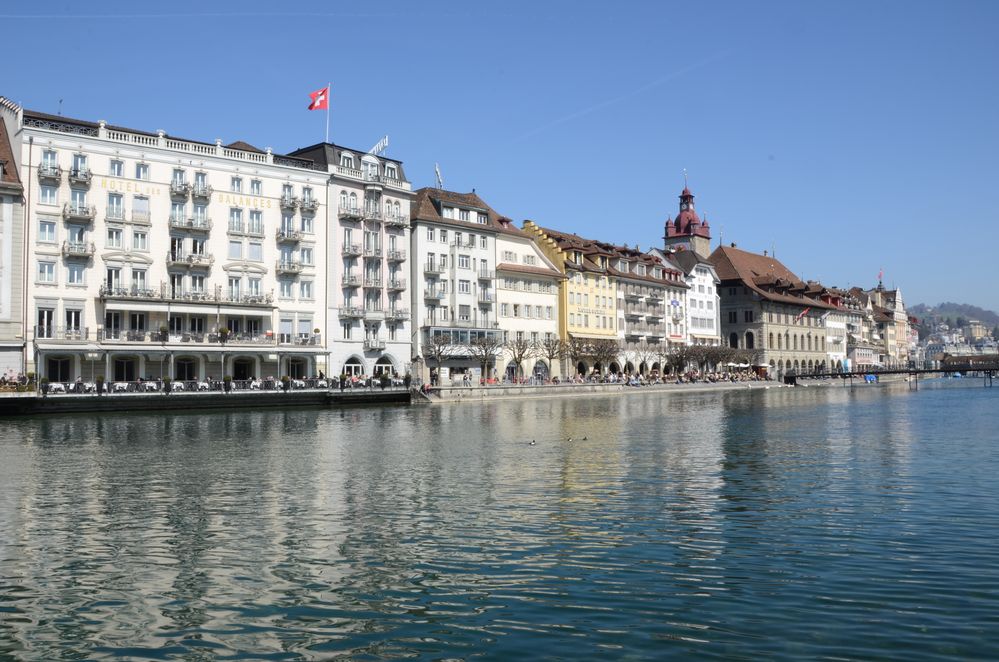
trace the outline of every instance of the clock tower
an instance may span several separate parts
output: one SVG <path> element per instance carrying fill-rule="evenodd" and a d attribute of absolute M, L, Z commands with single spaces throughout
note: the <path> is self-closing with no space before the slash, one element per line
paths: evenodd
<path fill-rule="evenodd" d="M 694 251 L 701 259 L 706 259 L 710 253 L 710 230 L 707 220 L 701 221 L 695 210 L 694 196 L 686 186 L 679 196 L 680 204 L 679 212 L 676 219 L 668 218 L 665 224 L 664 244 L 666 249 L 677 248 Z"/>

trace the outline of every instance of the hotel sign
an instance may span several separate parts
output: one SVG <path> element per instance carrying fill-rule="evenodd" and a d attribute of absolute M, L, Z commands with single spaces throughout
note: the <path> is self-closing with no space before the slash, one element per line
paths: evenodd
<path fill-rule="evenodd" d="M 157 196 L 161 194 L 161 187 L 143 182 L 139 181 L 134 182 L 122 180 L 110 179 L 102 177 L 100 181 L 101 188 L 111 191 L 123 193 L 132 193 L 145 196 Z"/>
<path fill-rule="evenodd" d="M 216 194 L 216 200 L 221 203 L 232 206 L 252 208 L 255 209 L 268 209 L 272 208 L 272 199 L 253 196 L 246 196 L 239 194 L 235 194 L 224 192 L 220 192 Z"/>

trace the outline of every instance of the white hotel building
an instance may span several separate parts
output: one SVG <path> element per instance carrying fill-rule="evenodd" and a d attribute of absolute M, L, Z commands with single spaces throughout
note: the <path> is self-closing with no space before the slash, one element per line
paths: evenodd
<path fill-rule="evenodd" d="M 295 157 L 308 158 L 329 172 L 329 219 L 327 289 L 329 298 L 324 310 L 329 338 L 331 374 L 378 375 L 384 372 L 401 376 L 411 372 L 411 329 L 409 275 L 410 209 L 413 192 L 399 161 L 326 143 L 322 143 L 292 152 Z"/>
<path fill-rule="evenodd" d="M 161 375 L 182 379 L 308 376 L 326 369 L 327 229 L 327 169 L 308 159 L 284 156 L 243 143 L 201 142 L 177 138 L 160 131 L 152 133 L 24 110 L 4 98 L 0 106 L 25 191 L 27 295 L 26 368 L 54 381 L 90 380 L 98 374 L 116 382 Z"/>

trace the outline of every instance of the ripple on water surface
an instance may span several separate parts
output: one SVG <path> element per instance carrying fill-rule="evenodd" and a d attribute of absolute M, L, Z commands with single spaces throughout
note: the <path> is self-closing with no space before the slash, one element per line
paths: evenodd
<path fill-rule="evenodd" d="M 917 392 L 885 387 L 778 389 L 765 391 L 521 401 L 474 405 L 322 411 L 61 417 L 0 422 L 0 658 L 253 659 L 552 657 L 577 659 L 648 658 L 681 655 L 723 659 L 797 658 L 984 659 L 999 657 L 999 567 L 994 540 L 999 532 L 999 504 L 993 495 L 999 460 L 993 440 L 997 390 L 928 383 Z"/>

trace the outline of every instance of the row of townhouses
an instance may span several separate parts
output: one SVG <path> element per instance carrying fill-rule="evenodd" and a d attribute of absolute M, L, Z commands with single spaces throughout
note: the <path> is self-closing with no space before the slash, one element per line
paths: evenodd
<path fill-rule="evenodd" d="M 0 96 L 0 374 L 33 372 L 57 382 L 102 377 L 116 381 L 165 376 L 187 380 L 276 376 L 412 374 L 418 379 L 487 379 L 663 370 L 662 353 L 671 346 L 725 346 L 751 351 L 756 369 L 775 373 L 904 363 L 909 332 L 900 292 L 882 289 L 842 291 L 799 279 L 773 257 L 724 246 L 711 250 L 710 227 L 696 213 L 693 193 L 683 188 L 676 218 L 666 220 L 662 246 L 644 250 L 579 236 L 528 220 L 519 227 L 477 195 L 434 188 L 413 189 L 399 160 L 326 142 L 282 154 L 241 142 L 205 142 L 27 110 Z"/>

